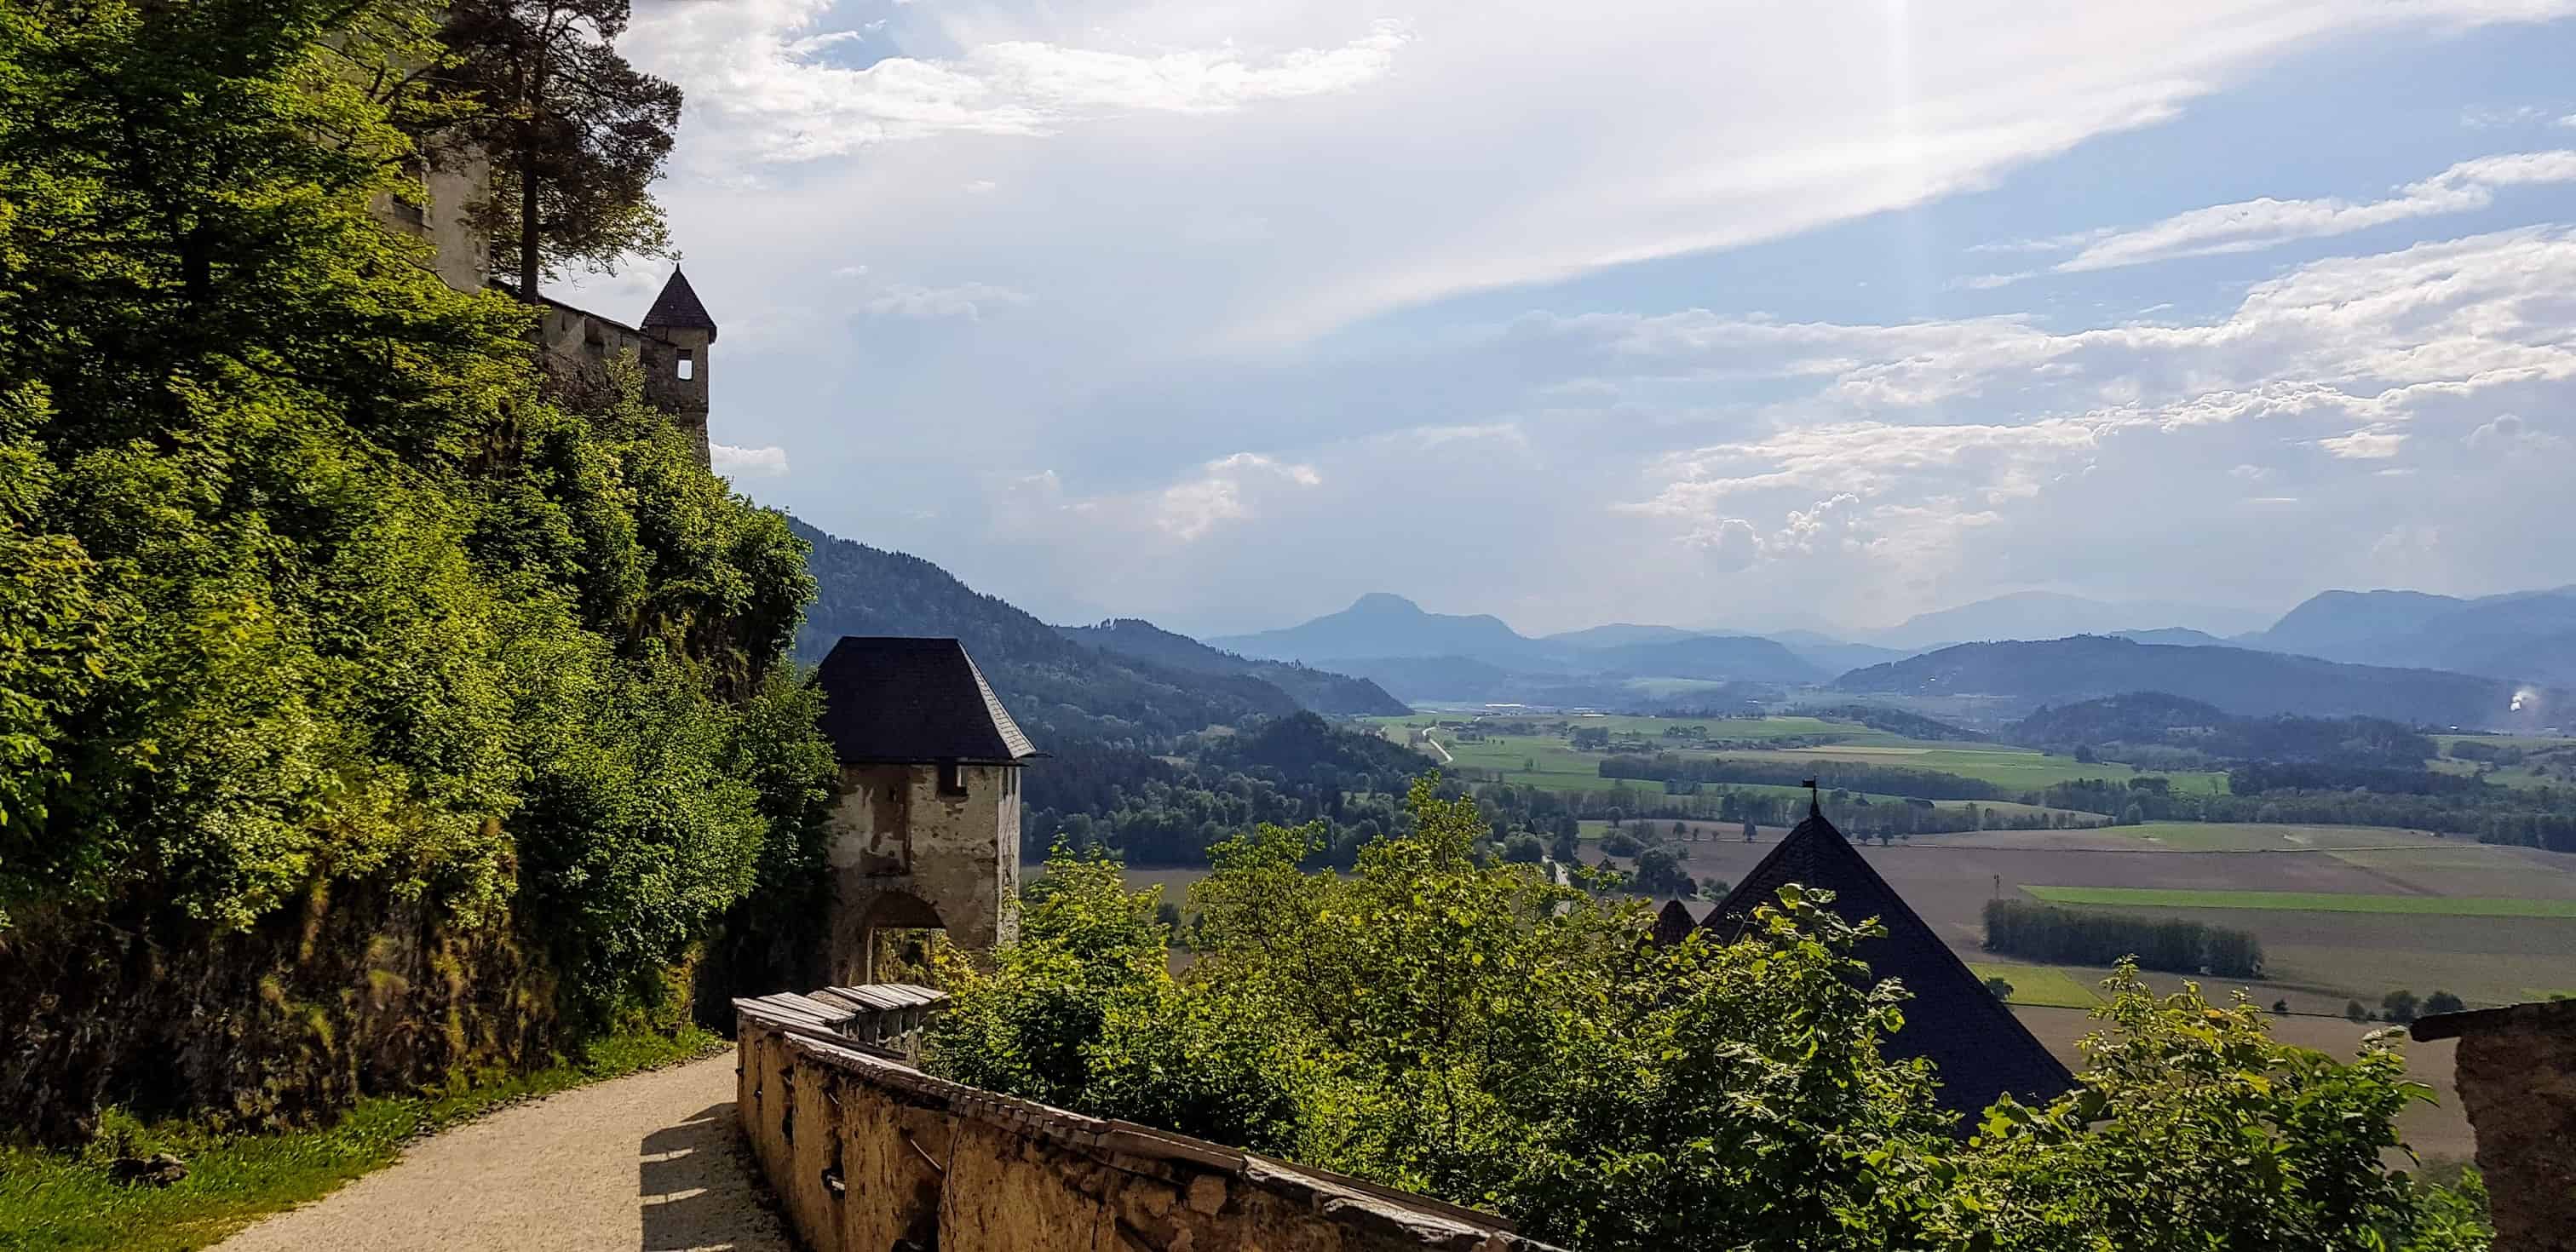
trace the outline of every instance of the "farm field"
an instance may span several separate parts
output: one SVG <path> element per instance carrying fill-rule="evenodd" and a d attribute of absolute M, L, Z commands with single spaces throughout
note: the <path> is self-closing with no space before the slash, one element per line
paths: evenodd
<path fill-rule="evenodd" d="M 2062 968 L 2044 965 L 1969 963 L 1969 969 L 1980 981 L 2000 977 L 2014 988 L 2008 1002 L 2012 1004 L 2065 1008 L 2089 1009 L 2103 1002 L 2087 980 L 2080 980 Z"/>
<path fill-rule="evenodd" d="M 1643 735 L 1649 743 L 1622 745 L 1618 752 L 1669 752 L 1689 758 L 1753 761 L 1797 766 L 1828 762 L 1951 773 L 2020 792 L 2081 779 L 2125 780 L 2136 775 L 2125 766 L 2079 763 L 2068 757 L 2002 745 L 1916 740 L 1853 723 L 1799 716 L 1752 719 L 1679 719 L 1621 715 L 1494 718 L 1532 727 L 1599 729 L 1613 736 Z M 1432 732 L 1455 766 L 1494 772 L 1499 782 L 1571 791 L 1599 791 L 1621 784 L 1599 776 L 1600 761 L 1611 751 L 1577 749 L 1564 734 L 1481 733 L 1463 740 L 1455 728 Z M 1363 719 L 1393 741 L 1404 742 L 1411 731 L 1436 727 L 1440 721 L 1474 721 L 1468 714 L 1417 713 L 1409 716 Z M 2226 787 L 2223 773 L 2201 771 L 2160 774 L 2185 793 L 2213 793 Z M 1709 741 L 1782 742 L 1778 748 L 1711 748 L 1703 745 Z M 1706 732 L 1701 741 L 1666 734 L 1678 727 Z M 1627 780 L 1627 785 L 1646 791 L 1659 790 L 1651 781 Z M 1798 744 L 1797 739 L 1833 738 L 1830 744 Z"/>
<path fill-rule="evenodd" d="M 2377 913 L 2475 917 L 2576 918 L 2576 901 L 2544 899 L 2246 890 L 2195 890 L 2128 887 L 2088 887 L 2025 885 L 2021 890 L 2040 900 L 2060 904 L 2305 912 Z"/>
<path fill-rule="evenodd" d="M 2005 787 L 2033 790 L 2083 779 L 2125 780 L 2130 774 L 2126 767 L 2079 763 L 2071 758 L 2008 746 L 1928 744 L 1858 745 L 1843 744 L 1764 751 L 1734 751 L 1719 753 L 1730 759 L 1797 761 L 1837 761 L 1956 774 Z M 2177 793 L 2215 794 L 2226 790 L 2225 774 L 2205 771 L 2164 773 Z"/>

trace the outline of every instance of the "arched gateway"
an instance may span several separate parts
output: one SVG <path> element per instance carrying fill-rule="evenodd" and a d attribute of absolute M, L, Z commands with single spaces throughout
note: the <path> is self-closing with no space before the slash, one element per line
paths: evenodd
<path fill-rule="evenodd" d="M 830 974 L 836 985 L 872 982 L 877 931 L 941 927 L 960 948 L 986 951 L 1015 937 L 1019 885 L 1020 771 L 1025 762 L 1041 755 L 1010 717 L 959 642 L 953 638 L 843 637 L 826 657 L 817 676 L 826 704 L 821 726 L 835 747 L 840 768 L 833 812 L 827 823 L 834 887 L 830 907 Z"/>

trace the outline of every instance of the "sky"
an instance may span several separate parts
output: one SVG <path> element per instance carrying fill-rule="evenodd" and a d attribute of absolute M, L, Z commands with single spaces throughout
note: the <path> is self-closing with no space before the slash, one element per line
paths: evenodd
<path fill-rule="evenodd" d="M 2467 596 L 2576 581 L 2576 81 L 2576 0 L 1706 5 L 1266 0 L 640 0 L 623 51 L 689 97 L 662 199 L 690 279 L 723 329 L 708 362 L 717 463 L 741 491 L 843 537 L 918 555 L 1053 622 L 1135 615 L 1200 635 L 1284 626 L 1385 589 L 1444 613 L 1492 612 L 1531 634 L 1617 620 L 1718 628 L 1866 627 L 2013 590 L 2202 604 L 2262 618 L 2328 587 L 2406 587 Z M 667 269 L 647 260 L 571 288 L 589 308 L 640 316 Z"/>

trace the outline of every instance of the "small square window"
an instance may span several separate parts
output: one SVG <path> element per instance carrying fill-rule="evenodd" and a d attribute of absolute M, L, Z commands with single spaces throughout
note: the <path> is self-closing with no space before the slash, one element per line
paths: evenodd
<path fill-rule="evenodd" d="M 693 349 L 678 349 L 675 371 L 677 377 L 682 380 L 691 380 L 694 376 L 694 366 Z"/>
<path fill-rule="evenodd" d="M 955 762 L 943 762 L 938 765 L 937 792 L 944 797 L 965 797 L 968 793 L 961 766 Z"/>

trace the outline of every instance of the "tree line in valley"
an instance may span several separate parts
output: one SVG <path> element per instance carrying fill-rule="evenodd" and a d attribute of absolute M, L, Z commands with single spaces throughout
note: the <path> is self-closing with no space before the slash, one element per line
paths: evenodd
<path fill-rule="evenodd" d="M 2131 958 L 2143 969 L 2234 978 L 2260 978 L 2264 965 L 2260 943 L 2251 932 L 2180 919 L 2162 919 L 2066 908 L 2016 899 L 1993 899 L 1983 907 L 1987 950 L 2047 963 L 2106 966 Z"/>

